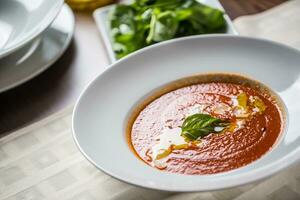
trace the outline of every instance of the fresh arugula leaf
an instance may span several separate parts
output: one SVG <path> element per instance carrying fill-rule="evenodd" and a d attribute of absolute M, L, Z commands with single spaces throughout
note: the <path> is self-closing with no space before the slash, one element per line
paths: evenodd
<path fill-rule="evenodd" d="M 181 128 L 183 130 L 182 131 L 181 135 L 190 140 L 195 140 L 200 139 L 212 133 L 218 133 L 225 129 L 225 128 L 229 126 L 229 122 L 221 119 L 215 118 L 207 114 L 195 114 L 190 116 L 185 119 Z"/>

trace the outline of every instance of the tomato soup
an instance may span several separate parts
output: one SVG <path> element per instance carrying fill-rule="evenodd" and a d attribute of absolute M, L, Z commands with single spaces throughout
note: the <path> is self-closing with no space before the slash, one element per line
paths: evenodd
<path fill-rule="evenodd" d="M 271 149 L 278 139 L 283 129 L 284 124 L 282 108 L 276 95 L 264 86 L 256 82 L 241 76 L 233 75 L 217 74 L 215 75 L 197 76 L 178 81 L 167 86 L 147 100 L 137 109 L 133 115 L 128 127 L 128 141 L 136 155 L 147 164 L 160 170 L 175 173 L 194 175 L 220 173 L 244 166 L 258 159 Z M 191 121 L 192 126 L 188 127 L 185 132 L 184 126 L 189 116 L 200 117 L 197 122 Z M 214 122 L 225 122 L 218 124 Z"/>

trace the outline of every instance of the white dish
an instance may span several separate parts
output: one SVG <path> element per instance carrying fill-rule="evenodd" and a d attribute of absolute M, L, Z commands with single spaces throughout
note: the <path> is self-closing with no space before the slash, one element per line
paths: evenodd
<path fill-rule="evenodd" d="M 38 0 L 34 1 L 30 0 L 2 0 L 0 3 L 0 58 L 5 56 L 20 48 L 35 38 L 45 30 L 51 23 L 55 18 L 59 12 L 63 4 L 63 0 L 54 0 L 50 1 L 46 0 Z"/>
<path fill-rule="evenodd" d="M 73 13 L 70 8 L 66 5 L 64 5 L 61 10 L 59 14 L 49 28 L 38 38 L 32 42 L 20 49 L 14 53 L 0 60 L 0 92 L 3 92 L 7 90 L 15 87 L 31 79 L 39 74 L 45 70 L 59 58 L 63 53 L 69 45 L 74 31 L 75 22 Z"/>
<path fill-rule="evenodd" d="M 117 59 L 113 50 L 112 46 L 112 42 L 110 36 L 110 31 L 108 20 L 108 16 L 109 10 L 115 5 L 110 5 L 105 7 L 99 8 L 98 9 L 94 11 L 93 15 L 101 35 L 104 42 L 104 44 L 108 53 L 109 58 L 110 62 L 111 63 L 115 62 Z M 238 35 L 236 34 L 238 34 L 233 25 L 228 15 L 225 12 L 224 16 L 228 28 L 226 34 Z M 212 7 L 225 11 L 224 9 L 218 0 L 199 0 L 199 2 L 201 2 Z"/>
<path fill-rule="evenodd" d="M 298 121 L 300 113 L 300 70 L 299 66 L 300 60 L 300 55 L 299 51 L 277 43 L 260 39 L 226 35 L 208 35 L 182 38 L 161 43 L 146 48 L 118 61 L 88 85 L 80 97 L 75 107 L 73 115 L 73 135 L 80 150 L 90 162 L 106 173 L 116 178 L 132 184 L 154 189 L 170 191 L 204 191 L 220 189 L 241 185 L 266 178 L 298 161 L 300 157 L 300 125 Z M 136 157 L 130 149 L 126 139 L 125 129 L 129 114 L 136 105 L 154 90 L 172 81 L 198 73 L 221 72 L 240 73 L 258 80 L 267 85 L 277 92 L 287 106 L 289 122 L 286 133 L 279 144 L 271 151 L 266 154 L 260 159 L 244 167 L 223 173 L 208 175 L 183 175 L 163 172 L 149 166 Z"/>

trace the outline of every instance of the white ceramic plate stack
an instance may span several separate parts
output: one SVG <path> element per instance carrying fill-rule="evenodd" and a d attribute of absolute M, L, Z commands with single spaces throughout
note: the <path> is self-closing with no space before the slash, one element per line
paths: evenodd
<path fill-rule="evenodd" d="M 54 0 L 50 1 L 46 0 L 35 0 L 34 2 L 31 0 L 2 0 L 0 3 L 0 93 L 17 86 L 36 76 L 46 69 L 58 59 L 66 49 L 70 42 L 74 31 L 74 17 L 72 11 L 68 6 L 63 4 L 64 0 Z"/>

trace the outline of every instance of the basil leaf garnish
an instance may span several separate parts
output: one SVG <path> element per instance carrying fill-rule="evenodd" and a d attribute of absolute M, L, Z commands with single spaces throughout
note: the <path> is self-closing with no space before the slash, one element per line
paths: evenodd
<path fill-rule="evenodd" d="M 181 126 L 182 131 L 181 135 L 190 140 L 195 140 L 200 139 L 212 133 L 219 133 L 227 127 L 228 127 L 230 123 L 228 121 L 216 118 L 211 116 L 212 115 L 204 114 L 195 114 L 186 118 L 183 123 L 182 128 Z"/>

